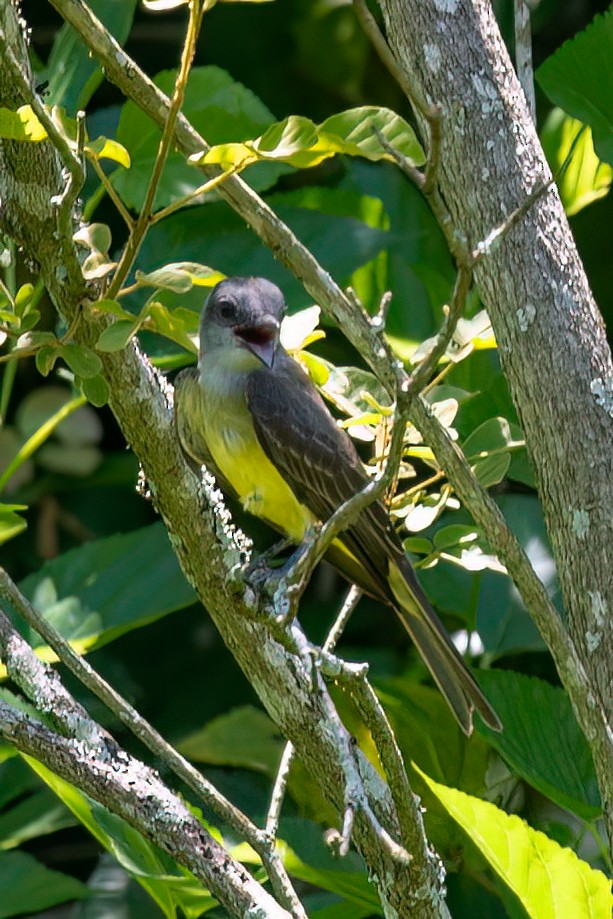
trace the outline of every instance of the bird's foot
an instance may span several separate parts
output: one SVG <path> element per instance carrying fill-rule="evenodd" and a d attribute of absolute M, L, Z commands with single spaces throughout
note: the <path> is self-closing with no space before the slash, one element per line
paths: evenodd
<path fill-rule="evenodd" d="M 280 554 L 291 545 L 291 541 L 285 538 L 279 540 L 270 547 L 257 555 L 252 557 L 250 561 L 243 569 L 243 576 L 251 586 L 260 591 L 271 578 L 275 578 L 285 567 L 286 562 L 279 558 Z"/>

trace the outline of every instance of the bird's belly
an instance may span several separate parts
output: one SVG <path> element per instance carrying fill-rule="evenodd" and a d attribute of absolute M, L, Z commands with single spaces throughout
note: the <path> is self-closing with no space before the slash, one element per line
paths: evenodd
<path fill-rule="evenodd" d="M 215 420 L 215 433 L 207 432 L 207 442 L 215 463 L 221 472 L 237 492 L 245 510 L 269 522 L 296 543 L 301 541 L 307 529 L 314 521 L 314 516 L 299 501 L 263 451 L 258 441 L 249 416 L 245 415 L 239 423 L 220 412 Z"/>

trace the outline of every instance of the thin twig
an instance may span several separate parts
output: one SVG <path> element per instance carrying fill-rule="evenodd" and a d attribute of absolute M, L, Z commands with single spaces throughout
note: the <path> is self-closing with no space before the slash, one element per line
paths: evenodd
<path fill-rule="evenodd" d="M 237 172 L 238 167 L 234 167 L 208 180 L 193 191 L 175 200 L 165 207 L 152 214 L 149 221 L 150 226 L 169 216 L 192 202 L 195 198 L 203 196 L 216 188 Z"/>
<path fill-rule="evenodd" d="M 66 403 L 40 426 L 20 448 L 9 464 L 0 475 L 0 494 L 11 477 L 20 466 L 35 453 L 38 448 L 47 440 L 58 426 L 75 411 L 86 403 L 87 399 L 83 394 L 75 397 Z"/>
<path fill-rule="evenodd" d="M 290 769 L 294 754 L 294 748 L 291 742 L 287 742 L 278 767 L 266 821 L 266 833 L 272 839 L 276 838 L 281 809 L 287 787 Z M 332 652 L 338 641 L 354 609 L 362 596 L 362 590 L 354 584 L 349 589 L 338 615 L 333 624 L 323 645 L 323 652 Z"/>
<path fill-rule="evenodd" d="M 285 796 L 289 774 L 294 755 L 294 748 L 291 742 L 287 742 L 282 753 L 273 787 L 265 825 L 265 832 L 269 837 L 273 845 L 277 836 L 280 816 L 282 806 Z"/>
<path fill-rule="evenodd" d="M 377 23 L 369 9 L 365 0 L 353 0 L 353 4 L 356 15 L 364 31 L 384 64 L 405 94 L 413 107 L 417 111 L 427 118 L 428 105 L 414 86 L 407 81 Z"/>
<path fill-rule="evenodd" d="M 169 110 L 141 211 L 127 242 L 107 293 L 109 299 L 115 298 L 129 272 L 141 246 L 151 221 L 151 212 L 161 176 L 173 142 L 175 125 L 183 101 L 188 78 L 196 48 L 196 43 L 202 21 L 204 6 L 201 0 L 191 0 L 189 7 L 189 20 L 179 69 L 176 79 Z"/>
<path fill-rule="evenodd" d="M 421 823 L 421 814 L 409 783 L 403 758 L 389 720 L 370 682 L 358 671 L 345 669 L 336 679 L 345 687 L 356 703 L 361 716 L 371 734 L 395 803 L 401 830 L 401 838 L 410 851 L 417 842 L 416 829 Z"/>
<path fill-rule="evenodd" d="M 363 591 L 357 585 L 353 584 L 349 589 L 339 612 L 327 636 L 323 645 L 323 650 L 330 653 L 334 650 L 352 614 L 363 595 Z"/>
<path fill-rule="evenodd" d="M 106 174 L 100 165 L 98 158 L 91 154 L 88 159 L 101 181 L 102 186 L 108 195 L 120 215 L 126 224 L 130 232 L 133 232 L 135 224 L 134 220 L 122 201 Z"/>

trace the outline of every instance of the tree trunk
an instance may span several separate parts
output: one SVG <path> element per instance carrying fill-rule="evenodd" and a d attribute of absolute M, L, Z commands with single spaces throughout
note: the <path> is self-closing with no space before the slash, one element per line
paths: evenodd
<path fill-rule="evenodd" d="M 580 672 L 565 680 L 580 722 L 591 744 L 599 777 L 609 837 L 613 839 L 613 656 L 612 652 L 613 568 L 613 369 L 603 323 L 591 293 L 558 193 L 553 189 L 544 195 L 479 265 L 475 276 L 497 338 L 502 366 L 526 436 L 561 583 L 569 633 L 591 687 L 592 708 L 579 703 L 572 684 L 582 678 Z M 485 0 L 381 1 L 389 41 L 401 71 L 427 105 L 439 104 L 443 109 L 442 145 L 438 176 L 440 191 L 459 229 L 475 247 L 550 176 L 526 102 L 495 21 L 490 3 Z"/>

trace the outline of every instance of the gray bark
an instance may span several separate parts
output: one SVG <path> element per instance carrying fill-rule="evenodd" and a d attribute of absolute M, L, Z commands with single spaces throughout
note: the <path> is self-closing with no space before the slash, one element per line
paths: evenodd
<path fill-rule="evenodd" d="M 592 295 L 564 212 L 555 189 L 543 196 L 477 268 L 477 282 L 496 334 L 502 366 L 526 435 L 561 583 L 569 633 L 591 687 L 586 705 L 567 683 L 580 722 L 590 742 L 597 767 L 609 833 L 613 828 L 612 746 L 613 740 L 613 577 L 613 367 L 602 320 Z M 427 104 L 443 106 L 443 137 L 439 175 L 440 189 L 457 225 L 474 247 L 550 176 L 527 105 L 487 0 L 381 0 L 389 41 L 403 75 Z"/>

